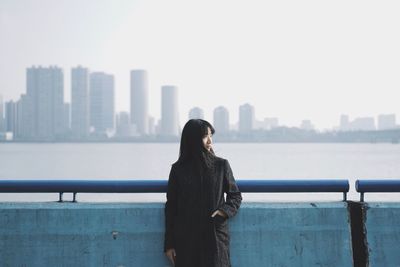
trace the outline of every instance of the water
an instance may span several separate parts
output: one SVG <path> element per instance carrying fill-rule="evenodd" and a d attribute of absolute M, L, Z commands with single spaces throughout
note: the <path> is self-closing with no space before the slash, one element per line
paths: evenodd
<path fill-rule="evenodd" d="M 254 144 L 234 143 L 218 143 L 213 145 L 216 154 L 229 160 L 236 179 L 350 179 L 350 191 L 348 198 L 352 200 L 359 200 L 359 195 L 355 192 L 354 183 L 356 179 L 400 178 L 400 145 L 383 144 L 280 144 L 258 143 Z M 171 165 L 177 158 L 180 144 L 162 143 L 82 143 L 43 144 L 35 143 L 11 143 L 9 144 L 0 144 L 0 179 L 167 179 Z M 264 193 L 258 194 L 249 193 L 244 195 L 245 201 L 325 201 L 340 200 L 342 196 L 338 193 L 323 193 L 313 194 L 309 193 L 287 194 Z M 78 194 L 78 201 L 165 201 L 165 194 Z M 58 198 L 58 194 L 0 194 L 0 201 L 53 201 Z M 389 194 L 366 194 L 366 200 L 383 201 L 400 201 L 400 194 L 393 193 Z M 67 194 L 66 199 L 70 199 Z"/>

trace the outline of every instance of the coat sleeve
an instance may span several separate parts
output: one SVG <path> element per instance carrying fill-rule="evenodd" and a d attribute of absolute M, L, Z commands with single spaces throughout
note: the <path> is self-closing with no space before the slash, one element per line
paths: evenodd
<path fill-rule="evenodd" d="M 175 221 L 174 219 L 177 213 L 177 193 L 176 178 L 174 170 L 174 167 L 172 167 L 169 176 L 167 191 L 166 197 L 167 199 L 165 206 L 165 229 L 164 250 L 165 253 L 167 249 L 175 248 L 174 239 L 174 225 Z"/>
<path fill-rule="evenodd" d="M 225 159 L 224 174 L 224 191 L 227 195 L 226 197 L 226 201 L 222 206 L 220 209 L 227 214 L 228 218 L 230 218 L 234 216 L 237 212 L 241 204 L 242 198 L 241 193 L 235 181 L 229 162 Z"/>

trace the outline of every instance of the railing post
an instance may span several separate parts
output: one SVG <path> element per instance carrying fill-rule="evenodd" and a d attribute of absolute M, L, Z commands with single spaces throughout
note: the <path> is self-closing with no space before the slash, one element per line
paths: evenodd
<path fill-rule="evenodd" d="M 59 192 L 59 201 L 57 202 L 63 202 L 63 192 Z"/>
<path fill-rule="evenodd" d="M 74 192 L 73 195 L 73 202 L 77 202 L 76 199 L 77 192 Z"/>

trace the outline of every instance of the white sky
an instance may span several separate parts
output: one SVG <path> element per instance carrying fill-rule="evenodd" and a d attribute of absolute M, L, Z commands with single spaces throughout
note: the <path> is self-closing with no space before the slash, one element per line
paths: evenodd
<path fill-rule="evenodd" d="M 231 123 L 236 123 L 238 116 L 238 106 L 247 102 L 255 106 L 257 120 L 266 117 L 279 117 L 280 123 L 297 127 L 303 119 L 310 119 L 319 129 L 330 128 L 338 123 L 340 114 L 349 114 L 350 118 L 390 113 L 400 114 L 400 1 L 365 1 L 338 0 L 332 1 L 314 0 L 241 1 L 229 0 L 174 1 L 72 0 L 0 0 L 0 91 L 5 101 L 18 99 L 20 94 L 25 92 L 25 69 L 33 65 L 57 65 L 65 70 L 65 101 L 70 102 L 70 68 L 79 64 L 95 71 L 103 71 L 116 75 L 116 111 L 129 110 L 129 70 L 134 69 L 148 69 L 150 82 L 150 112 L 157 120 L 160 116 L 160 85 L 171 84 L 179 86 L 180 117 L 183 124 L 191 107 L 198 106 L 204 109 L 206 118 L 212 122 L 212 109 L 219 105 L 225 105 L 230 111 Z"/>

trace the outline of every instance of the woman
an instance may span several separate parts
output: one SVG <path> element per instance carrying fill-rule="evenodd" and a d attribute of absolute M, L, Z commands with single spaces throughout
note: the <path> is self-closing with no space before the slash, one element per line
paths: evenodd
<path fill-rule="evenodd" d="M 164 252 L 175 267 L 230 267 L 229 242 L 229 236 L 227 220 L 236 214 L 240 206 L 242 198 L 233 176 L 230 166 L 227 160 L 215 156 L 212 147 L 212 135 L 215 131 L 211 124 L 204 120 L 198 119 L 192 119 L 187 122 L 183 129 L 180 146 L 180 152 L 179 159 L 172 166 L 169 177 L 165 213 L 166 223 Z M 224 191 L 227 195 L 225 202 Z"/>

